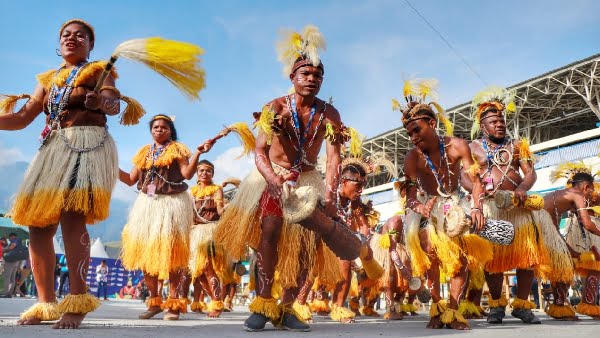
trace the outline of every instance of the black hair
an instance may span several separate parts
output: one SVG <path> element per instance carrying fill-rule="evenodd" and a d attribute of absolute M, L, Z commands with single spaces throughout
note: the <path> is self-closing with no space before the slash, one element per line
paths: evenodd
<path fill-rule="evenodd" d="M 106 259 L 104 259 L 100 261 L 102 262 L 100 263 L 106 263 L 107 262 Z"/>
<path fill-rule="evenodd" d="M 176 141 L 177 141 L 177 133 L 173 120 L 169 117 L 165 115 L 161 114 L 157 114 L 151 119 L 149 123 L 149 128 L 151 132 L 153 124 L 153 123 L 158 119 L 164 120 L 168 125 L 171 131 L 171 140 Z"/>
<path fill-rule="evenodd" d="M 211 167 L 213 170 L 214 173 L 214 168 L 215 168 L 214 164 L 209 161 L 205 159 L 198 161 L 198 166 L 202 165 L 206 165 Z"/>
<path fill-rule="evenodd" d="M 592 175 L 588 173 L 582 173 L 577 173 L 571 178 L 570 182 L 573 186 L 577 186 L 580 184 L 584 183 L 588 183 L 593 184 L 594 179 Z"/>
<path fill-rule="evenodd" d="M 353 164 L 349 164 L 345 166 L 342 171 L 342 175 L 346 174 L 347 173 L 358 174 L 362 177 L 366 176 L 366 173 L 362 166 Z"/>
<path fill-rule="evenodd" d="M 9 237 L 13 236 L 18 237 L 18 235 L 16 233 L 12 232 L 7 236 Z"/>

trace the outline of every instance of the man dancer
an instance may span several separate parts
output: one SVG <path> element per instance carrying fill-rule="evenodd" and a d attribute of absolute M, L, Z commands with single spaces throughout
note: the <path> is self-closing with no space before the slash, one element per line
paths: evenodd
<path fill-rule="evenodd" d="M 445 324 L 454 329 L 461 330 L 469 329 L 468 323 L 461 314 L 457 312 L 459 302 L 465 292 L 467 276 L 467 260 L 483 261 L 489 258 L 490 243 L 475 235 L 466 234 L 451 238 L 444 232 L 445 215 L 453 208 L 465 208 L 466 201 L 458 197 L 461 169 L 471 173 L 474 162 L 466 140 L 448 136 L 439 136 L 436 129 L 438 118 L 443 122 L 447 133 L 451 134 L 451 125 L 437 103 L 425 103 L 426 95 L 432 92 L 436 80 L 423 80 L 405 82 L 404 93 L 408 105 L 403 108 L 393 99 L 393 108 L 402 110 L 402 122 L 414 146 L 407 155 L 404 162 L 404 169 L 407 185 L 407 205 L 410 210 L 407 216 L 408 232 L 408 244 L 411 255 L 414 273 L 421 276 L 427 269 L 427 276 L 433 299 L 428 328 L 442 328 Z M 480 230 L 484 223 L 480 198 L 475 198 L 469 213 L 476 228 Z M 448 305 L 441 302 L 440 287 L 440 268 L 450 279 L 450 301 Z M 479 176 L 469 174 L 475 197 L 481 195 L 483 190 Z M 436 107 L 437 115 L 433 110 L 432 105 Z"/>
<path fill-rule="evenodd" d="M 315 230 L 327 246 L 322 250 L 339 252 L 348 249 L 357 254 L 350 242 L 358 239 L 348 237 L 348 231 L 327 218 L 311 225 L 290 223 L 283 206 L 284 186 L 309 187 L 315 190 L 324 202 L 325 213 L 332 218 L 337 215 L 336 201 L 340 175 L 340 147 L 347 139 L 348 131 L 344 128 L 338 111 L 331 105 L 317 98 L 323 79 L 324 67 L 316 51 L 326 44 L 315 26 L 307 26 L 302 35 L 293 32 L 280 46 L 282 50 L 280 57 L 284 64 L 284 70 L 293 84 L 295 92 L 272 101 L 265 106 L 257 121 L 259 132 L 256 144 L 256 170 L 243 181 L 236 196 L 225 211 L 215 233 L 215 242 L 223 244 L 235 259 L 245 255 L 246 244 L 257 250 L 256 285 L 257 296 L 249 308 L 252 313 L 244 324 L 247 331 L 262 331 L 269 320 L 285 329 L 295 331 L 309 331 L 310 327 L 299 320 L 291 307 L 299 287 L 305 284 L 301 277 L 307 278 L 309 268 L 317 264 Z M 325 138 L 327 158 L 325 186 L 320 174 L 315 168 L 318 156 Z M 284 288 L 282 303 L 278 305 L 271 292 L 276 269 L 278 271 L 279 281 Z M 339 268 L 334 264 L 332 274 L 339 275 Z M 361 256 L 368 256 L 362 249 Z"/>
<path fill-rule="evenodd" d="M 488 218 L 504 220 L 513 224 L 515 228 L 515 237 L 513 243 L 507 246 L 493 245 L 493 260 L 485 265 L 485 276 L 491 294 L 490 311 L 486 321 L 491 324 L 498 324 L 502 323 L 508 301 L 502 294 L 503 272 L 517 269 L 517 295 L 512 304 L 513 310 L 511 314 L 527 324 L 541 324 L 540 320 L 530 311 L 536 306 L 528 298 L 534 278 L 534 268 L 547 263 L 548 257 L 540 235 L 542 227 L 534 222 L 531 211 L 524 208 L 527 191 L 531 189 L 537 178 L 533 165 L 532 157 L 526 139 L 514 140 L 507 136 L 505 114 L 516 111 L 511 93 L 499 87 L 490 87 L 476 95 L 472 102 L 473 118 L 472 139 L 481 129 L 483 138 L 471 141 L 470 147 L 474 157 L 480 167 L 478 174 L 483 181 L 485 188 L 484 214 Z M 493 199 L 499 190 L 511 191 L 518 202 L 518 207 L 502 210 L 497 208 Z M 473 191 L 473 197 L 477 200 L 480 193 Z M 523 177 L 519 171 L 523 171 Z"/>

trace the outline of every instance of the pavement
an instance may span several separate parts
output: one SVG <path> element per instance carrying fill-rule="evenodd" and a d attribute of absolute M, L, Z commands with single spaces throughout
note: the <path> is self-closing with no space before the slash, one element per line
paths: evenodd
<path fill-rule="evenodd" d="M 102 337 L 106 338 L 133 337 L 178 337 L 193 336 L 266 338 L 273 337 L 440 337 L 518 337 L 522 338 L 545 337 L 597 337 L 600 327 L 600 321 L 595 321 L 586 316 L 582 316 L 580 322 L 561 322 L 550 319 L 542 312 L 535 313 L 542 319 L 542 325 L 526 325 L 508 313 L 503 325 L 488 325 L 485 320 L 471 320 L 472 331 L 456 331 L 448 329 L 433 330 L 425 329 L 427 315 L 424 311 L 415 317 L 407 317 L 403 320 L 391 322 L 378 318 L 358 317 L 356 324 L 341 324 L 324 317 L 315 317 L 315 322 L 311 325 L 312 331 L 308 333 L 299 333 L 276 330 L 269 324 L 264 332 L 252 333 L 244 331 L 242 324 L 249 314 L 246 307 L 236 307 L 232 313 L 224 313 L 219 319 L 209 319 L 203 314 L 190 313 L 182 315 L 180 321 L 163 321 L 161 315 L 149 320 L 137 320 L 138 314 L 144 311 L 145 307 L 140 301 L 112 300 L 104 302 L 98 310 L 88 315 L 79 330 L 53 330 L 50 324 L 32 326 L 15 326 L 18 315 L 36 301 L 34 299 L 14 298 L 12 299 L 0 299 L 0 337 Z"/>

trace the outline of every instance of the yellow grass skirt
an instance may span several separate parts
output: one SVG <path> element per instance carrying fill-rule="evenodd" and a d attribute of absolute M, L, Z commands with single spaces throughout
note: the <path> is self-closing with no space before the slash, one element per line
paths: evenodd
<path fill-rule="evenodd" d="M 432 247 L 434 252 L 440 263 L 440 272 L 443 276 L 452 277 L 458 273 L 461 267 L 461 259 L 466 259 L 469 266 L 475 266 L 478 264 L 484 264 L 492 259 L 492 244 L 488 241 L 474 234 L 465 234 L 451 238 L 445 233 L 444 226 L 444 204 L 448 202 L 459 205 L 465 209 L 469 208 L 467 202 L 459 199 L 457 194 L 453 194 L 450 201 L 440 197 L 437 198 L 426 227 L 428 235 L 429 242 Z M 407 235 L 407 244 L 411 259 L 411 263 L 414 276 L 424 276 L 425 272 L 431 265 L 431 260 L 421 246 L 419 238 L 420 224 L 422 216 L 412 210 L 408 210 L 406 220 L 408 232 Z"/>
<path fill-rule="evenodd" d="M 574 215 L 567 219 L 567 231 L 566 242 L 576 251 L 581 253 L 590 251 L 593 245 L 600 250 L 600 236 L 594 235 L 581 226 Z M 590 260 L 583 261 L 579 260 L 575 263 L 576 272 L 583 276 L 587 276 L 589 270 L 596 271 L 600 271 L 600 261 Z M 593 217 L 592 221 L 598 226 L 600 222 L 600 218 Z"/>
<path fill-rule="evenodd" d="M 507 221 L 513 224 L 515 229 L 515 235 L 513 243 L 509 245 L 499 245 L 493 244 L 493 260 L 489 262 L 485 265 L 485 271 L 492 273 L 500 273 L 514 269 L 528 269 L 533 267 L 540 271 L 548 268 L 549 259 L 549 255 L 546 249 L 542 235 L 542 227 L 534 219 L 533 213 L 539 213 L 542 211 L 530 211 L 522 208 L 502 209 L 497 208 L 494 201 L 490 199 L 486 199 L 483 204 L 484 214 L 486 218 L 502 220 Z"/>
<path fill-rule="evenodd" d="M 225 252 L 223 247 L 214 243 L 213 238 L 213 233 L 217 226 L 217 222 L 210 222 L 212 223 L 192 225 L 189 238 L 190 246 L 190 255 L 189 270 L 193 279 L 194 279 L 202 275 L 208 264 L 211 264 L 218 277 L 219 277 L 222 281 L 228 267 Z"/>
<path fill-rule="evenodd" d="M 541 210 L 533 213 L 535 223 L 541 227 L 544 244 L 549 255 L 549 269 L 540 271 L 542 278 L 548 280 L 553 283 L 560 282 L 571 284 L 574 278 L 574 267 L 570 252 L 565 241 L 552 221 L 552 216 L 545 210 Z"/>
<path fill-rule="evenodd" d="M 265 179 L 257 170 L 255 170 L 242 181 L 235 197 L 228 205 L 220 219 L 219 224 L 214 234 L 215 242 L 222 245 L 229 254 L 235 259 L 243 259 L 246 255 L 248 246 L 257 249 L 261 235 L 261 212 L 260 199 L 267 186 Z M 284 223 L 277 248 L 278 258 L 276 270 L 279 274 L 279 281 L 284 288 L 297 286 L 296 279 L 300 271 L 304 269 L 315 271 L 313 267 L 317 267 L 315 273 L 324 281 L 335 283 L 341 279 L 337 257 L 324 245 L 317 245 L 314 233 L 297 224 L 290 224 Z M 310 186 L 316 188 L 320 196 L 324 196 L 325 186 L 319 171 L 313 170 L 306 172 L 302 172 L 297 183 L 297 187 Z M 286 170 L 275 166 L 276 173 L 284 174 Z"/>
<path fill-rule="evenodd" d="M 156 276 L 160 279 L 168 279 L 169 272 L 188 267 L 189 261 L 189 231 L 190 225 L 193 221 L 193 201 L 188 191 L 171 195 L 158 195 L 150 197 L 143 193 L 139 194 L 129 214 L 128 222 L 123 229 L 122 236 L 123 247 L 122 252 L 122 264 L 128 270 L 140 270 L 149 275 Z"/>
<path fill-rule="evenodd" d="M 63 134 L 72 146 L 79 149 L 94 147 L 102 142 L 101 145 L 90 151 L 78 153 L 70 149 L 57 131 L 53 131 L 45 146 L 41 148 L 31 163 L 25 174 L 23 182 L 17 194 L 11 211 L 12 219 L 16 224 L 27 226 L 42 227 L 58 224 L 60 216 L 62 211 L 71 211 L 86 215 L 86 224 L 93 224 L 108 218 L 111 195 L 118 176 L 118 168 L 117 151 L 113 140 L 104 127 L 80 126 L 62 129 Z"/>

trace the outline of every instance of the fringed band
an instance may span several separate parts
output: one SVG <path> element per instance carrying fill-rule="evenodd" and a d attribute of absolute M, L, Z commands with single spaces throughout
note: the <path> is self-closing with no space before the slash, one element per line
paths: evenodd
<path fill-rule="evenodd" d="M 66 296 L 58 305 L 57 310 L 61 313 L 85 314 L 93 311 L 97 309 L 101 304 L 99 300 L 95 296 L 86 293 L 86 294 L 73 295 L 71 294 Z"/>
<path fill-rule="evenodd" d="M 319 313 L 327 313 L 331 312 L 331 309 L 329 305 L 329 301 L 327 300 L 313 300 L 310 304 L 310 308 L 312 312 Z"/>
<path fill-rule="evenodd" d="M 586 315 L 593 317 L 600 317 L 600 306 L 585 303 L 581 302 L 576 307 L 577 314 L 578 313 Z"/>
<path fill-rule="evenodd" d="M 291 314 L 297 318 L 301 322 L 305 323 L 300 314 L 297 313 L 294 308 L 292 303 L 286 303 L 288 304 L 281 303 L 280 305 L 279 303 L 280 312 L 280 316 L 278 320 L 272 322 L 274 323 L 276 327 L 281 328 L 282 324 L 283 317 L 285 313 Z"/>
<path fill-rule="evenodd" d="M 513 302 L 511 303 L 511 307 L 514 309 L 525 309 L 530 310 L 535 309 L 537 308 L 536 304 L 532 302 L 527 300 L 523 300 L 518 298 L 515 298 Z"/>
<path fill-rule="evenodd" d="M 433 318 L 441 316 L 446 311 L 447 307 L 447 305 L 445 301 L 439 301 L 441 302 L 431 304 L 429 314 L 431 318 Z"/>
<path fill-rule="evenodd" d="M 567 304 L 561 306 L 559 305 L 554 304 L 550 304 L 548 309 L 546 312 L 549 316 L 558 319 L 577 316 L 576 315 L 575 310 L 571 305 Z"/>
<path fill-rule="evenodd" d="M 20 315 L 20 318 L 24 320 L 29 319 L 37 319 L 43 321 L 52 321 L 60 319 L 61 314 L 58 308 L 58 302 L 46 302 L 44 303 L 37 303 L 33 305 Z"/>
<path fill-rule="evenodd" d="M 164 302 L 162 303 L 161 308 L 163 310 L 167 311 L 171 311 L 179 313 L 186 313 L 187 311 L 187 304 L 186 302 L 182 302 L 179 298 L 169 298 Z"/>
<path fill-rule="evenodd" d="M 489 302 L 489 307 L 491 308 L 495 308 L 499 307 L 506 308 L 508 305 L 508 299 L 503 295 L 498 299 L 490 299 Z"/>
<path fill-rule="evenodd" d="M 188 305 L 190 305 L 191 302 L 190 301 L 187 297 L 180 297 L 179 300 L 181 304 L 181 309 L 180 313 L 187 313 L 187 309 Z"/>
<path fill-rule="evenodd" d="M 163 301 L 161 296 L 158 296 L 149 298 L 146 300 L 146 304 L 148 308 L 155 307 L 161 307 L 163 302 Z"/>
<path fill-rule="evenodd" d="M 207 310 L 210 312 L 218 312 L 223 311 L 225 307 L 223 301 L 217 300 L 212 300 L 208 305 L 208 306 Z"/>
<path fill-rule="evenodd" d="M 259 313 L 269 318 L 273 321 L 278 321 L 282 314 L 281 309 L 278 305 L 276 298 L 270 298 L 268 299 L 258 296 L 252 302 L 249 306 L 250 312 L 255 313 Z"/>
<path fill-rule="evenodd" d="M 312 320 L 312 316 L 311 309 L 308 304 L 301 304 L 296 300 L 293 304 L 292 306 L 295 312 L 298 314 L 299 318 L 305 322 Z"/>
<path fill-rule="evenodd" d="M 401 312 L 409 313 L 414 312 L 418 312 L 418 308 L 413 304 L 411 303 L 401 304 Z"/>
<path fill-rule="evenodd" d="M 544 244 L 549 255 L 548 269 L 539 269 L 539 273 L 541 278 L 555 283 L 560 282 L 571 284 L 574 279 L 574 267 L 570 252 L 565 241 L 553 223 L 553 217 L 545 210 L 532 213 L 536 222 L 540 226 Z"/>
<path fill-rule="evenodd" d="M 454 309 L 447 308 L 441 316 L 441 319 L 442 323 L 446 324 L 450 324 L 456 321 L 457 322 L 462 323 L 468 325 L 468 322 L 463 316 L 460 312 Z"/>
<path fill-rule="evenodd" d="M 332 307 L 330 314 L 330 318 L 333 320 L 337 321 L 341 321 L 355 318 L 355 313 L 349 309 L 345 307 L 341 307 L 334 304 Z"/>
<path fill-rule="evenodd" d="M 458 312 L 462 315 L 470 315 L 479 317 L 481 314 L 478 308 L 475 304 L 470 301 L 465 299 L 461 301 L 459 305 Z"/>
<path fill-rule="evenodd" d="M 193 301 L 190 306 L 191 311 L 195 312 L 199 312 L 206 311 L 208 308 L 207 304 L 205 302 L 199 301 Z"/>

